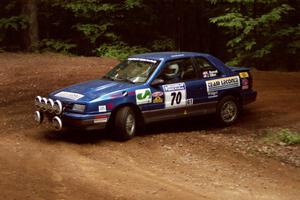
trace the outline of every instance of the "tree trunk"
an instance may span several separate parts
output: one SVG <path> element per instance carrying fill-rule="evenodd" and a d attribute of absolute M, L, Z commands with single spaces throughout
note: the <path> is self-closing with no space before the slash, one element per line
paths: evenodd
<path fill-rule="evenodd" d="M 22 2 L 23 7 L 22 10 L 22 15 L 26 16 L 28 21 L 28 28 L 25 30 L 24 35 L 24 40 L 25 50 L 28 51 L 36 51 L 38 50 L 39 34 L 38 24 L 37 15 L 37 9 L 36 0 L 21 0 Z"/>

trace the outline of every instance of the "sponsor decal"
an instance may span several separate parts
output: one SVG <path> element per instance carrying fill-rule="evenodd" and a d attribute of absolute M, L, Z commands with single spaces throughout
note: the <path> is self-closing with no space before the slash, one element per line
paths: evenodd
<path fill-rule="evenodd" d="M 128 92 L 127 91 L 123 91 L 122 93 L 122 97 L 123 95 L 124 97 L 128 95 Z"/>
<path fill-rule="evenodd" d="M 249 76 L 248 72 L 240 72 L 239 74 L 240 78 L 248 78 Z"/>
<path fill-rule="evenodd" d="M 163 103 L 163 99 L 160 97 L 158 96 L 153 99 L 153 103 Z"/>
<path fill-rule="evenodd" d="M 210 71 L 204 71 L 202 72 L 203 78 L 209 78 L 216 77 L 218 73 L 218 70 L 214 70 Z"/>
<path fill-rule="evenodd" d="M 210 92 L 212 92 L 217 91 L 225 89 L 233 88 L 241 86 L 240 85 L 240 81 L 239 76 L 233 76 L 231 77 L 223 78 L 212 80 L 206 81 L 206 86 L 208 94 Z"/>
<path fill-rule="evenodd" d="M 163 85 L 163 90 L 166 92 L 177 91 L 181 90 L 185 90 L 185 83 L 174 83 L 176 84 L 171 84 Z"/>
<path fill-rule="evenodd" d="M 98 108 L 99 112 L 106 112 L 107 111 L 106 106 L 107 105 L 99 105 Z"/>
<path fill-rule="evenodd" d="M 137 61 L 148 62 L 155 63 L 158 61 L 149 59 L 137 58 L 128 58 L 129 61 Z"/>
<path fill-rule="evenodd" d="M 152 97 L 150 88 L 146 88 L 148 89 L 140 89 L 135 91 L 136 95 L 136 101 L 137 105 L 143 104 L 147 104 L 152 102 Z"/>
<path fill-rule="evenodd" d="M 164 85 L 162 86 L 164 91 L 165 102 L 165 106 L 166 108 L 175 107 L 185 106 L 186 104 L 186 88 L 185 83 L 176 83 L 174 84 L 170 84 Z"/>
<path fill-rule="evenodd" d="M 209 71 L 209 77 L 216 77 L 218 73 L 218 70 L 213 70 L 215 71 Z"/>
<path fill-rule="evenodd" d="M 130 95 L 135 95 L 135 92 L 134 91 L 132 92 L 123 91 L 122 93 L 117 93 L 109 95 L 110 98 L 115 98 L 124 97 Z"/>
<path fill-rule="evenodd" d="M 118 84 L 116 83 L 109 83 L 111 84 L 102 85 L 104 86 L 100 86 L 96 88 L 95 87 L 95 91 L 99 91 L 107 88 L 112 87 Z"/>
<path fill-rule="evenodd" d="M 108 97 L 112 98 L 116 98 L 123 97 L 122 93 L 114 93 L 116 94 L 112 94 Z"/>
<path fill-rule="evenodd" d="M 245 90 L 249 88 L 249 83 L 248 79 L 242 79 L 242 89 Z"/>
<path fill-rule="evenodd" d="M 96 116 L 94 120 L 93 119 L 94 123 L 104 123 L 108 121 L 109 117 L 109 115 L 98 115 L 100 116 Z"/>
<path fill-rule="evenodd" d="M 213 98 L 218 97 L 218 91 L 214 91 L 212 92 L 208 92 L 208 98 Z"/>
<path fill-rule="evenodd" d="M 205 71 L 203 73 L 202 72 L 203 78 L 209 78 L 209 72 Z"/>
<path fill-rule="evenodd" d="M 193 98 L 189 98 L 191 99 L 187 99 L 187 105 L 193 105 Z"/>
<path fill-rule="evenodd" d="M 94 123 L 104 123 L 108 121 L 109 116 L 105 115 L 98 115 L 100 116 L 96 116 L 94 120 L 93 119 Z"/>
<path fill-rule="evenodd" d="M 98 119 L 94 119 L 94 123 L 104 123 L 108 121 L 108 118 L 96 118 Z"/>
<path fill-rule="evenodd" d="M 75 101 L 83 97 L 84 97 L 84 95 L 76 93 L 71 92 L 67 92 L 61 91 L 63 92 L 60 92 L 54 95 L 54 96 L 66 98 L 73 100 L 75 100 Z"/>
<path fill-rule="evenodd" d="M 183 54 L 178 54 L 170 56 L 173 58 L 176 57 L 181 57 L 185 55 Z"/>
<path fill-rule="evenodd" d="M 159 92 L 156 92 L 152 93 L 152 97 L 162 97 L 163 96 L 163 92 L 157 91 Z"/>

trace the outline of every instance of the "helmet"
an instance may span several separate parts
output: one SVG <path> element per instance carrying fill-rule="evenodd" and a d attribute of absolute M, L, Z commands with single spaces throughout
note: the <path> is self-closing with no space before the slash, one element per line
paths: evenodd
<path fill-rule="evenodd" d="M 175 74 L 176 76 L 179 70 L 179 68 L 178 64 L 172 64 L 166 67 L 166 74 L 165 72 L 166 77 L 171 78 L 175 77 Z"/>

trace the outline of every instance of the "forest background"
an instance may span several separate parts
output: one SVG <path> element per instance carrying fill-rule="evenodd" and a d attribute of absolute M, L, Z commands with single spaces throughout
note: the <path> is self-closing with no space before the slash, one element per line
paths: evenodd
<path fill-rule="evenodd" d="M 253 67 L 266 70 L 276 69 L 285 70 L 300 70 L 300 0 L 295 0 L 3 0 L 0 3 L 0 51 L 27 52 L 39 52 L 50 51 L 68 54 L 90 56 L 107 56 L 122 59 L 131 54 L 156 51 L 192 51 L 210 53 L 225 61 L 230 65 Z"/>

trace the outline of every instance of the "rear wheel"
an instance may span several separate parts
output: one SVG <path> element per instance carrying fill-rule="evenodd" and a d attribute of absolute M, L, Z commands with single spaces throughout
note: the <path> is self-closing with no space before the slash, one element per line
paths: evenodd
<path fill-rule="evenodd" d="M 233 124 L 237 119 L 239 115 L 240 111 L 240 106 L 238 102 L 237 98 L 236 98 L 232 96 L 227 96 L 223 98 L 222 98 L 220 102 L 218 103 L 216 116 L 220 124 L 223 125 L 227 126 Z"/>
<path fill-rule="evenodd" d="M 118 110 L 115 117 L 113 130 L 114 134 L 117 138 L 117 139 L 125 141 L 126 140 L 128 140 L 134 137 L 136 133 L 137 123 L 136 116 L 132 108 L 131 108 L 127 106 L 125 107 L 123 107 Z"/>

